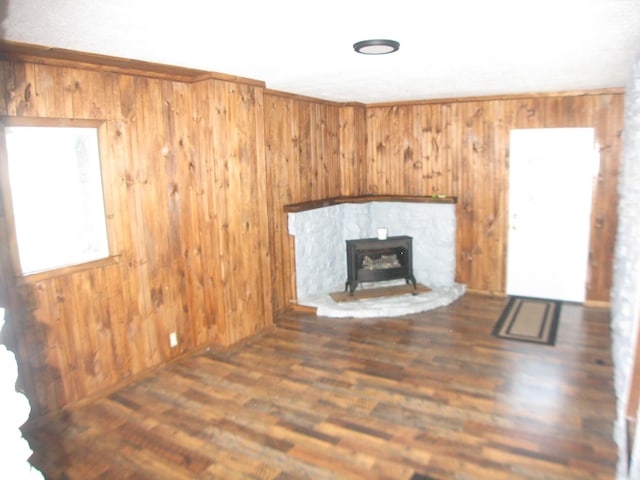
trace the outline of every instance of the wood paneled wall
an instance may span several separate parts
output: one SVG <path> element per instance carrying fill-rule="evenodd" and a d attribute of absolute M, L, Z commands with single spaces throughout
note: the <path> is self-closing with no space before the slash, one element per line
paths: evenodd
<path fill-rule="evenodd" d="M 267 175 L 266 182 L 269 190 L 270 240 L 273 249 L 272 260 L 273 306 L 276 311 L 289 307 L 296 294 L 295 264 L 293 239 L 288 233 L 287 215 L 283 210 L 283 205 L 344 195 L 357 195 L 364 184 L 364 105 L 342 105 L 290 95 L 280 92 L 266 91 L 265 96 L 265 138 L 267 165 Z"/>
<path fill-rule="evenodd" d="M 265 125 L 269 174 L 267 182 L 270 187 L 271 239 L 274 250 L 272 266 L 274 285 L 273 305 L 276 310 L 286 308 L 295 296 L 295 270 L 292 238 L 288 235 L 282 205 L 338 195 L 388 194 L 393 195 L 451 195 L 457 197 L 457 280 L 473 290 L 501 294 L 506 291 L 506 274 L 509 150 L 509 131 L 518 128 L 594 127 L 601 155 L 600 174 L 594 182 L 587 299 L 595 303 L 608 303 L 612 277 L 612 262 L 617 224 L 617 184 L 621 145 L 624 94 L 620 93 L 538 95 L 526 97 L 429 102 L 411 104 L 326 107 L 325 103 L 267 94 Z M 309 117 L 310 102 L 324 106 L 315 113 L 327 116 L 325 122 L 339 118 L 340 165 L 331 162 L 330 141 L 319 142 L 316 132 L 299 127 L 311 121 L 323 123 L 317 116 Z M 310 142 L 322 146 L 303 155 L 299 146 Z M 327 188 L 326 177 L 316 179 L 316 175 L 327 174 L 334 189 Z"/>
<path fill-rule="evenodd" d="M 510 128 L 595 127 L 601 151 L 601 171 L 594 185 L 588 300 L 608 301 L 616 225 L 617 181 L 624 95 L 618 93 L 430 102 L 393 105 L 339 104 L 266 90 L 259 84 L 211 77 L 196 82 L 64 66 L 6 61 L 0 63 L 0 116 L 102 119 L 101 144 L 109 232 L 114 261 L 86 269 L 65 271 L 23 282 L 16 278 L 6 240 L 10 230 L 7 219 L 0 213 L 0 303 L 9 307 L 8 341 L 17 350 L 22 382 L 37 417 L 111 387 L 175 357 L 213 345 L 228 346 L 271 327 L 273 312 L 286 309 L 296 294 L 293 246 L 283 205 L 338 196 L 374 194 L 421 195 L 440 194 L 458 196 L 457 280 L 476 290 L 501 293 L 505 290 L 509 140 Z M 169 348 L 168 333 L 176 330 L 180 342 L 178 348 Z"/>
<path fill-rule="evenodd" d="M 487 292 L 504 293 L 506 288 L 506 273 L 509 147 L 510 129 L 529 128 L 594 127 L 601 154 L 600 174 L 594 183 L 591 229 L 587 299 L 596 302 L 608 302 L 612 278 L 612 262 L 617 224 L 617 184 L 623 115 L 623 93 L 586 95 L 542 96 L 464 101 L 427 102 L 419 104 L 367 106 L 367 133 L 366 156 L 367 191 L 362 193 L 423 195 L 440 194 L 457 196 L 457 281 L 467 284 L 468 288 Z M 546 194 L 544 185 L 540 185 L 541 194 Z M 562 202 L 562 193 L 553 192 Z"/>
<path fill-rule="evenodd" d="M 9 306 L 13 343 L 18 355 L 22 383 L 32 403 L 32 416 L 40 416 L 113 386 L 145 370 L 160 365 L 176 356 L 212 345 L 227 346 L 272 326 L 270 261 L 263 120 L 263 87 L 211 79 L 192 84 L 130 75 L 26 63 L 1 62 L 0 67 L 0 115 L 23 117 L 85 118 L 104 120 L 100 143 L 111 250 L 118 257 L 95 268 L 73 269 L 20 281 L 7 260 L 5 237 L 2 241 L 2 270 L 9 298 L 0 299 Z M 167 335 L 176 330 L 180 344 L 171 350 Z M 34 192 L 34 201 L 47 201 Z M 6 220 L 0 228 L 5 236 Z"/>

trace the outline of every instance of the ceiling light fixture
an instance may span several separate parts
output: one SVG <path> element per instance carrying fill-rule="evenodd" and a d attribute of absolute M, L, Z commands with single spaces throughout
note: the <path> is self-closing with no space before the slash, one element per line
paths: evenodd
<path fill-rule="evenodd" d="M 394 40 L 382 39 L 372 39 L 356 42 L 353 46 L 355 51 L 362 54 L 373 55 L 379 55 L 391 53 L 396 51 L 400 48 L 400 43 Z"/>

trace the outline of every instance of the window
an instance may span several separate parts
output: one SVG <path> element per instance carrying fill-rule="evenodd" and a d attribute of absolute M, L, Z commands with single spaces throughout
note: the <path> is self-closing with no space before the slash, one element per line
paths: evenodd
<path fill-rule="evenodd" d="M 24 275 L 83 263 L 108 257 L 109 253 L 101 177 L 97 127 L 37 126 L 22 126 L 12 124 L 4 127 L 7 156 L 7 168 L 20 268 Z"/>

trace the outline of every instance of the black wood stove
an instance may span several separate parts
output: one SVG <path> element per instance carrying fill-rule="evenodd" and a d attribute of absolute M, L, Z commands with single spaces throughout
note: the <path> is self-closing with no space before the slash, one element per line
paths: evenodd
<path fill-rule="evenodd" d="M 382 240 L 374 238 L 346 240 L 347 264 L 348 277 L 345 286 L 345 292 L 347 288 L 352 296 L 358 284 L 365 282 L 373 282 L 397 279 L 405 279 L 406 283 L 411 282 L 416 289 L 416 283 L 412 267 L 412 236 L 396 236 Z"/>

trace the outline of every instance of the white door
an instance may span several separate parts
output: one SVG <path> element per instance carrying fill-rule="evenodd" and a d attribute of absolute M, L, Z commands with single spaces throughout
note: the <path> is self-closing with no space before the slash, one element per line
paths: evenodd
<path fill-rule="evenodd" d="M 509 224 L 507 264 L 507 294 L 579 302 L 584 302 L 587 276 L 591 205 L 593 178 L 598 166 L 593 128 L 567 128 L 563 129 L 532 129 L 512 130 L 510 137 Z"/>

